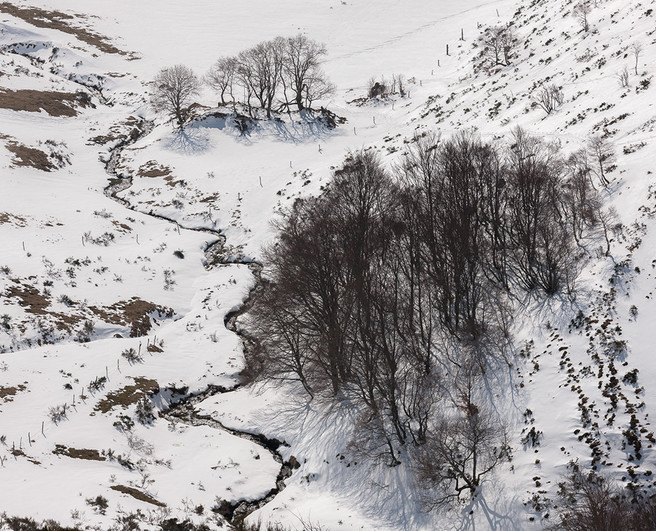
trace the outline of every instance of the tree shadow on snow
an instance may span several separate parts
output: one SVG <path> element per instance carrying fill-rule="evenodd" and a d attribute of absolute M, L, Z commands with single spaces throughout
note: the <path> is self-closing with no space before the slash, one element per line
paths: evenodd
<path fill-rule="evenodd" d="M 512 501 L 499 500 L 492 508 L 482 493 L 478 493 L 461 511 L 461 523 L 455 528 L 459 531 L 525 531 L 528 527 L 528 522 L 525 514 L 520 514 L 516 507 L 512 508 Z"/>
<path fill-rule="evenodd" d="M 330 114 L 325 110 L 326 117 L 320 112 L 304 110 L 299 113 L 292 113 L 284 115 L 284 119 L 279 117 L 268 119 L 248 116 L 235 112 L 228 114 L 221 112 L 213 112 L 193 123 L 190 127 L 197 130 L 204 129 L 214 129 L 222 131 L 231 136 L 238 142 L 251 144 L 256 137 L 269 138 L 288 143 L 303 143 L 326 139 L 335 134 L 336 124 L 331 122 Z"/>
<path fill-rule="evenodd" d="M 282 141 L 287 142 L 300 143 L 315 140 L 325 139 L 334 135 L 335 128 L 327 125 L 321 116 L 311 111 L 304 110 L 299 113 L 298 118 L 292 115 L 289 116 L 290 121 L 273 120 L 272 122 L 277 137 Z"/>
<path fill-rule="evenodd" d="M 308 465 L 295 473 L 302 477 L 307 475 L 308 483 L 317 492 L 321 492 L 329 496 L 348 511 L 351 507 L 373 522 L 379 522 L 381 528 L 404 530 L 426 529 L 431 517 L 417 510 L 416 492 L 411 486 L 410 470 L 405 464 L 391 468 L 382 462 L 374 464 L 366 459 L 360 463 L 362 456 L 354 455 L 350 443 L 358 443 L 354 429 L 358 422 L 358 413 L 348 399 L 335 400 L 331 397 L 316 396 L 311 402 L 304 396 L 290 392 L 284 394 L 286 401 L 282 407 L 262 411 L 258 420 L 272 434 L 292 433 L 296 438 L 286 441 L 292 445 L 294 454 L 303 464 L 307 458 Z"/>
<path fill-rule="evenodd" d="M 204 131 L 194 128 L 187 128 L 172 133 L 165 141 L 164 147 L 169 150 L 188 155 L 197 155 L 207 152 L 211 146 L 209 135 Z"/>

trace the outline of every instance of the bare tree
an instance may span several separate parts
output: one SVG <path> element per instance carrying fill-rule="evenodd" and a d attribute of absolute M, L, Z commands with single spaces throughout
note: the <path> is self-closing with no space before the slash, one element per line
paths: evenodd
<path fill-rule="evenodd" d="M 262 109 L 266 110 L 267 115 L 270 119 L 273 104 L 280 84 L 283 65 L 284 39 L 280 37 L 273 40 L 262 42 L 238 55 L 237 76 L 247 93 L 247 99 L 246 104 L 250 107 L 251 95 L 256 98 Z"/>
<path fill-rule="evenodd" d="M 306 108 L 311 109 L 313 103 L 317 100 L 324 99 L 334 94 L 336 90 L 336 86 L 326 78 L 323 72 L 317 69 L 314 74 L 308 76 L 308 81 L 305 85 L 304 94 L 305 103 L 304 104 Z"/>
<path fill-rule="evenodd" d="M 289 89 L 292 94 L 292 98 L 299 111 L 311 106 L 312 101 L 326 96 L 334 92 L 334 87 L 327 79 L 320 67 L 321 61 L 328 51 L 323 45 L 300 34 L 286 39 L 284 44 L 282 78 L 285 91 Z"/>
<path fill-rule="evenodd" d="M 479 57 L 482 61 L 484 67 L 491 68 L 495 66 L 506 66 L 510 65 L 515 56 L 517 47 L 517 40 L 513 28 L 509 25 L 503 26 L 494 26 L 486 27 L 482 34 L 478 37 L 478 44 L 481 49 Z"/>
<path fill-rule="evenodd" d="M 186 118 L 186 108 L 191 102 L 193 97 L 198 95 L 200 91 L 200 84 L 199 80 L 191 68 L 180 64 L 160 70 L 153 81 L 153 87 L 151 95 L 151 104 L 156 110 L 161 112 L 163 110 L 174 116 L 177 121 L 179 127 L 183 129 Z"/>
<path fill-rule="evenodd" d="M 589 32 L 589 14 L 591 13 L 592 9 L 588 0 L 582 0 L 574 7 L 573 11 L 573 15 L 576 17 L 584 32 Z"/>
<path fill-rule="evenodd" d="M 643 47 L 641 43 L 636 41 L 636 42 L 632 43 L 630 48 L 635 60 L 634 71 L 635 71 L 635 75 L 638 75 L 638 65 L 639 57 L 643 49 Z"/>
<path fill-rule="evenodd" d="M 563 89 L 552 83 L 542 87 L 534 98 L 534 100 L 548 115 L 561 106 L 564 100 Z"/>
<path fill-rule="evenodd" d="M 618 72 L 616 76 L 621 87 L 625 88 L 629 87 L 629 77 L 630 79 L 628 68 L 624 65 L 623 69 Z"/>
<path fill-rule="evenodd" d="M 514 132 L 514 141 L 509 153 L 508 180 L 515 196 L 509 207 L 509 238 L 514 247 L 510 262 L 517 278 L 528 290 L 539 288 L 549 295 L 555 294 L 567 284 L 574 273 L 571 260 L 575 255 L 572 251 L 573 242 L 569 226 L 565 221 L 566 212 L 562 203 L 563 162 L 556 146 L 545 143 L 518 128 Z"/>
<path fill-rule="evenodd" d="M 236 57 L 223 57 L 217 60 L 205 77 L 205 82 L 214 90 L 220 94 L 222 104 L 226 104 L 225 97 L 227 92 L 234 103 L 234 97 L 233 90 L 237 72 L 238 62 Z"/>
<path fill-rule="evenodd" d="M 599 135 L 596 135 L 589 138 L 587 146 L 587 150 L 590 157 L 595 161 L 597 170 L 596 172 L 600 180 L 601 184 L 605 187 L 610 183 L 605 174 L 608 170 L 608 166 L 613 164 L 616 159 L 614 148 L 608 141 Z"/>
<path fill-rule="evenodd" d="M 266 283 L 265 287 L 251 313 L 249 338 L 256 339 L 254 347 L 247 357 L 246 375 L 254 379 L 264 378 L 274 380 L 298 380 L 312 399 L 315 392 L 311 384 L 312 374 L 312 345 L 307 343 L 309 338 L 308 329 L 302 324 L 308 322 L 308 316 L 304 307 L 293 300 L 296 294 L 286 289 L 285 284 Z"/>
<path fill-rule="evenodd" d="M 426 443 L 418 449 L 414 464 L 415 472 L 419 483 L 423 488 L 422 501 L 428 510 L 441 507 L 459 499 L 463 493 L 475 494 L 484 476 L 509 457 L 509 448 L 503 427 L 471 403 L 462 403 L 463 412 L 447 416 L 431 430 Z"/>
<path fill-rule="evenodd" d="M 602 203 L 598 193 L 593 187 L 590 177 L 590 169 L 585 152 L 580 151 L 571 155 L 567 161 L 568 176 L 564 182 L 563 202 L 566 206 L 567 212 L 566 218 L 571 223 L 573 236 L 578 245 L 582 238 L 585 230 L 594 227 L 600 220 L 599 215 Z"/>

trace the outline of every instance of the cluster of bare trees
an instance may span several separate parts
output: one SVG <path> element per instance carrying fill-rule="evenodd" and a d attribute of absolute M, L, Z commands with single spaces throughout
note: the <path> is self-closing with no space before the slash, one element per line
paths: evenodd
<path fill-rule="evenodd" d="M 248 357 L 249 369 L 255 377 L 299 380 L 309 395 L 345 396 L 360 404 L 363 417 L 358 429 L 360 446 L 396 465 L 407 448 L 415 448 L 418 476 L 428 488 L 445 494 L 432 498 L 441 501 L 478 487 L 482 475 L 507 455 L 503 431 L 482 409 L 480 378 L 491 367 L 506 360 L 511 296 L 522 290 L 541 290 L 549 295 L 572 288 L 577 271 L 578 242 L 598 224 L 600 202 L 582 163 L 564 159 L 557 149 L 517 129 L 508 148 L 484 143 L 474 134 L 464 133 L 444 141 L 430 135 L 418 140 L 400 165 L 390 173 L 372 151 L 353 153 L 335 173 L 333 181 L 323 196 L 298 200 L 279 223 L 280 237 L 265 255 L 271 281 L 251 312 L 251 327 L 256 346 Z"/>
<path fill-rule="evenodd" d="M 272 110 L 289 110 L 293 104 L 299 111 L 311 107 L 313 102 L 334 93 L 334 85 L 330 83 L 319 65 L 327 52 L 323 45 L 300 34 L 289 38 L 278 37 L 261 43 L 232 57 L 223 57 L 217 60 L 205 77 L 207 83 L 220 95 L 221 103 L 225 105 L 228 95 L 233 102 L 240 100 L 251 110 L 253 100 L 271 117 Z"/>
<path fill-rule="evenodd" d="M 330 95 L 336 90 L 321 68 L 320 63 L 327 52 L 324 46 L 300 34 L 289 38 L 279 37 L 259 44 L 232 57 L 219 58 L 204 77 L 204 82 L 218 93 L 222 104 L 227 103 L 226 98 L 235 103 L 239 101 L 245 105 L 252 117 L 254 103 L 266 112 L 267 117 L 271 119 L 272 111 L 289 111 L 293 105 L 298 110 L 311 109 L 313 102 Z M 193 97 L 199 95 L 203 81 L 187 65 L 177 65 L 159 70 L 152 84 L 151 104 L 155 110 L 169 113 L 176 121 L 181 129 L 184 125 Z"/>

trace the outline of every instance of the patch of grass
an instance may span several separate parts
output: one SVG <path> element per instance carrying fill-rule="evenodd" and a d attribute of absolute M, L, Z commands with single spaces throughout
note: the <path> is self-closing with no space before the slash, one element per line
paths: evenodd
<path fill-rule="evenodd" d="M 56 444 L 56 446 L 52 453 L 56 455 L 61 455 L 72 458 L 77 459 L 89 460 L 96 461 L 104 461 L 105 459 L 97 450 L 93 449 L 79 449 L 63 446 L 65 445 Z"/>
<path fill-rule="evenodd" d="M 7 89 L 0 89 L 0 108 L 8 109 L 18 111 L 39 112 L 43 110 L 51 116 L 60 117 L 73 117 L 77 115 L 76 107 L 88 107 L 93 105 L 89 96 L 84 92 L 69 92 L 43 91 L 28 89 L 15 90 Z"/>
<path fill-rule="evenodd" d="M 153 343 L 149 343 L 147 347 L 147 351 L 153 353 L 161 353 L 163 352 L 163 348 Z"/>
<path fill-rule="evenodd" d="M 160 165 L 155 161 L 151 160 L 144 164 L 138 169 L 137 174 L 142 177 L 150 177 L 152 178 L 169 176 L 171 174 L 171 170 L 169 167 Z"/>
<path fill-rule="evenodd" d="M 27 223 L 26 222 L 25 218 L 10 213 L 4 212 L 0 212 L 0 224 L 12 224 L 18 227 L 25 227 Z"/>
<path fill-rule="evenodd" d="M 138 500 L 160 507 L 166 507 L 166 504 L 159 501 L 145 493 L 135 488 L 122 485 L 115 485 L 110 487 L 113 490 L 129 495 Z"/>
<path fill-rule="evenodd" d="M 174 314 L 172 309 L 154 304 L 143 300 L 134 296 L 133 298 L 127 301 L 120 301 L 108 307 L 99 307 L 91 306 L 88 308 L 100 318 L 110 324 L 125 325 L 131 325 L 130 337 L 139 337 L 147 334 L 152 325 L 150 318 L 150 314 L 157 312 L 161 316 L 170 317 Z"/>
<path fill-rule="evenodd" d="M 15 167 L 32 167 L 39 170 L 49 172 L 58 168 L 49 160 L 48 156 L 44 151 L 26 146 L 17 142 L 13 142 L 13 141 L 6 144 L 7 149 L 14 154 L 14 158 L 12 162 Z"/>
<path fill-rule="evenodd" d="M 98 135 L 93 137 L 88 140 L 88 143 L 102 145 L 112 142 L 124 142 L 129 139 L 136 140 L 142 132 L 142 128 L 144 121 L 130 115 L 125 121 L 114 125 L 110 128 L 109 132 L 103 135 Z"/>
<path fill-rule="evenodd" d="M 7 291 L 6 295 L 10 298 L 16 298 L 20 306 L 24 307 L 26 312 L 36 315 L 43 315 L 49 313 L 45 310 L 50 304 L 50 298 L 40 293 L 36 287 L 24 284 L 20 284 L 17 286 L 10 286 Z"/>
<path fill-rule="evenodd" d="M 134 377 L 135 383 L 118 390 L 108 393 L 106 397 L 95 406 L 95 410 L 103 413 L 107 413 L 113 408 L 119 406 L 126 408 L 136 403 L 145 396 L 150 396 L 159 391 L 159 385 L 156 380 L 148 379 L 144 377 Z"/>
<path fill-rule="evenodd" d="M 81 41 L 93 46 L 103 52 L 113 54 L 128 55 L 127 52 L 121 50 L 108 42 L 108 38 L 80 27 L 72 24 L 76 18 L 82 18 L 84 15 L 72 15 L 58 11 L 50 11 L 34 7 L 23 7 L 7 2 L 2 2 L 0 5 L 0 11 L 21 19 L 37 27 L 52 29 L 58 30 L 76 37 Z"/>
<path fill-rule="evenodd" d="M 6 401 L 12 401 L 14 396 L 19 392 L 24 391 L 27 387 L 24 385 L 17 385 L 19 386 L 6 387 L 0 386 L 0 399 L 4 399 Z"/>

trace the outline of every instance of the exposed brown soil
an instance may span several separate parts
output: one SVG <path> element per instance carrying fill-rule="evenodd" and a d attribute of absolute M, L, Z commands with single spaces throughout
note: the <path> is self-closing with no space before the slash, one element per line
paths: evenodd
<path fill-rule="evenodd" d="M 29 147 L 14 141 L 6 143 L 5 147 L 15 155 L 12 161 L 13 165 L 17 167 L 32 167 L 42 171 L 50 172 L 58 168 L 49 160 L 47 153 L 38 149 Z"/>
<path fill-rule="evenodd" d="M 12 224 L 19 227 L 25 227 L 27 223 L 26 222 L 25 218 L 10 213 L 4 212 L 0 212 L 0 224 Z"/>
<path fill-rule="evenodd" d="M 9 89 L 0 89 L 0 108 L 19 111 L 36 112 L 43 110 L 52 116 L 59 117 L 72 117 L 78 115 L 76 107 L 88 107 L 92 105 L 90 97 L 86 92 L 73 92 L 41 91 L 30 89 L 13 90 Z"/>
<path fill-rule="evenodd" d="M 215 193 L 208 195 L 199 200 L 199 202 L 203 203 L 212 204 L 219 200 L 220 198 L 219 194 L 218 193 Z"/>
<path fill-rule="evenodd" d="M 20 284 L 16 286 L 10 286 L 7 291 L 7 296 L 11 298 L 16 298 L 20 306 L 24 307 L 26 312 L 38 315 L 44 315 L 50 313 L 45 310 L 50 304 L 50 299 L 40 293 L 38 289 L 33 286 Z"/>
<path fill-rule="evenodd" d="M 6 2 L 0 3 L 0 11 L 21 19 L 37 27 L 53 29 L 58 30 L 76 37 L 81 41 L 93 46 L 105 53 L 127 55 L 127 52 L 121 50 L 110 43 L 108 38 L 81 27 L 71 24 L 77 19 L 84 18 L 84 15 L 72 15 L 58 11 L 50 11 L 33 7 L 20 7 L 12 3 Z"/>
<path fill-rule="evenodd" d="M 152 178 L 169 176 L 171 173 L 171 169 L 166 166 L 162 166 L 156 163 L 156 161 L 149 161 L 141 166 L 137 172 L 137 175 L 144 177 L 152 177 Z"/>
<path fill-rule="evenodd" d="M 24 385 L 17 385 L 19 386 L 5 387 L 0 386 L 0 399 L 4 399 L 4 401 L 12 401 L 14 396 L 19 392 L 24 391 L 27 387 Z"/>
<path fill-rule="evenodd" d="M 55 448 L 52 453 L 57 455 L 61 455 L 66 456 L 71 458 L 87 460 L 99 461 L 103 461 L 106 459 L 100 455 L 98 451 L 94 449 L 78 449 L 64 446 L 64 445 L 57 444 Z"/>
<path fill-rule="evenodd" d="M 167 505 L 153 498 L 147 494 L 142 492 L 135 488 L 122 485 L 115 485 L 110 487 L 113 490 L 129 495 L 138 500 L 160 507 L 165 507 Z"/>
<path fill-rule="evenodd" d="M 175 180 L 173 176 L 169 175 L 164 178 L 165 183 L 166 181 L 167 186 L 174 188 L 175 187 L 183 181 L 179 180 Z"/>
<path fill-rule="evenodd" d="M 112 126 L 107 134 L 95 136 L 87 140 L 91 144 L 103 145 L 110 142 L 121 141 L 126 141 L 130 139 L 136 140 L 140 134 L 139 126 L 140 122 L 135 116 L 129 116 L 125 121 L 119 124 Z"/>
<path fill-rule="evenodd" d="M 121 232 L 128 233 L 132 231 L 132 227 L 126 224 L 122 223 L 117 220 L 113 220 L 112 223 L 117 229 L 117 230 Z"/>
<path fill-rule="evenodd" d="M 90 306 L 89 309 L 100 318 L 109 324 L 124 325 L 131 325 L 130 337 L 139 337 L 147 334 L 152 325 L 149 315 L 155 312 L 166 317 L 170 317 L 174 314 L 172 309 L 154 304 L 135 297 L 127 301 L 120 301 L 108 307 L 102 307 Z"/>
<path fill-rule="evenodd" d="M 125 408 L 139 401 L 142 397 L 152 395 L 159 391 L 159 385 L 156 380 L 149 379 L 144 377 L 134 377 L 135 384 L 127 386 L 121 389 L 107 393 L 109 394 L 97 404 L 94 409 L 102 413 L 107 413 L 113 408 L 119 406 Z"/>
<path fill-rule="evenodd" d="M 108 307 L 88 306 L 86 310 L 78 309 L 75 300 L 69 303 L 71 313 L 63 313 L 49 310 L 52 301 L 51 297 L 42 294 L 37 287 L 27 283 L 23 284 L 19 279 L 12 279 L 12 284 L 5 289 L 0 295 L 7 301 L 14 299 L 16 303 L 22 307 L 27 314 L 42 316 L 49 318 L 47 322 L 53 324 L 60 331 L 71 333 L 85 320 L 101 319 L 107 323 L 130 327 L 130 337 L 138 337 L 146 335 L 152 327 L 151 315 L 155 318 L 170 318 L 174 313 L 173 309 L 142 300 L 136 297 L 126 301 L 120 301 Z M 126 231 L 130 230 L 129 226 L 125 226 Z"/>

